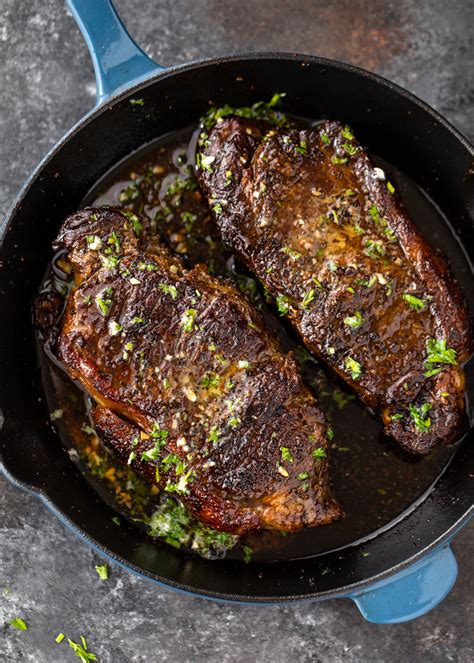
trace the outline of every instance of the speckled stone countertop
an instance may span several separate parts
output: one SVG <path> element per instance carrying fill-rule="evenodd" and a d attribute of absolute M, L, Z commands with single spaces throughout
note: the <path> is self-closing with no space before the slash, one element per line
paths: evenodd
<path fill-rule="evenodd" d="M 223 605 L 171 593 L 114 565 L 107 582 L 100 582 L 93 566 L 101 559 L 63 527 L 36 498 L 18 490 L 2 479 L 0 497 L 0 629 L 0 657 L 2 661 L 60 662 L 77 660 L 67 644 L 55 645 L 54 638 L 60 630 L 76 640 L 83 634 L 101 662 L 118 663 L 133 661 L 159 662 L 300 661 L 426 662 L 474 660 L 474 523 L 464 529 L 453 545 L 460 568 L 457 584 L 447 599 L 430 614 L 414 622 L 387 627 L 365 623 L 351 601 L 339 600 L 323 603 L 264 607 Z M 403 85 L 435 107 L 472 140 L 474 136 L 473 102 L 474 98 L 474 2 L 470 0 L 392 1 L 306 0 L 202 0 L 196 3 L 189 0 L 117 0 L 116 4 L 132 35 L 160 63 L 168 65 L 231 51 L 279 50 L 304 52 L 340 59 L 371 69 Z M 42 156 L 94 103 L 94 79 L 88 55 L 79 32 L 61 0 L 0 1 L 0 138 L 3 155 L 0 176 L 0 213 L 6 213 L 19 187 Z M 28 622 L 28 631 L 16 631 L 6 623 L 19 615 Z"/>

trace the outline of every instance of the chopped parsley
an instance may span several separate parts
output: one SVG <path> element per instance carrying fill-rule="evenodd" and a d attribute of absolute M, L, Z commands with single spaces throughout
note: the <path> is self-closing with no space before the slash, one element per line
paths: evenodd
<path fill-rule="evenodd" d="M 86 242 L 89 249 L 94 251 L 98 251 L 102 246 L 102 241 L 100 237 L 95 235 L 91 236 L 86 236 Z"/>
<path fill-rule="evenodd" d="M 212 155 L 207 155 L 201 154 L 199 160 L 199 166 L 200 168 L 209 172 L 212 173 L 213 171 L 211 164 L 215 161 L 216 157 Z"/>
<path fill-rule="evenodd" d="M 80 638 L 82 644 L 75 643 L 70 639 L 68 637 L 68 642 L 70 646 L 73 650 L 76 656 L 81 659 L 82 663 L 88 663 L 91 661 L 97 661 L 97 656 L 93 653 L 88 651 L 87 644 L 85 639 L 82 635 Z"/>
<path fill-rule="evenodd" d="M 115 230 L 111 232 L 109 237 L 107 241 L 107 244 L 112 246 L 114 247 L 117 254 L 121 252 L 121 243 L 120 238 L 117 232 Z"/>
<path fill-rule="evenodd" d="M 150 434 L 150 436 L 154 442 L 154 446 L 151 448 L 141 453 L 141 460 L 152 461 L 156 461 L 159 457 L 162 449 L 166 444 L 168 436 L 168 431 L 162 429 L 155 423 Z"/>
<path fill-rule="evenodd" d="M 345 359 L 345 368 L 349 371 L 350 377 L 354 380 L 359 380 L 361 376 L 362 372 L 362 368 L 360 363 L 356 361 L 353 357 L 349 356 Z"/>
<path fill-rule="evenodd" d="M 243 559 L 245 563 L 249 563 L 250 562 L 252 558 L 253 550 L 251 547 L 247 546 L 243 545 L 245 546 L 242 546 L 243 555 Z"/>
<path fill-rule="evenodd" d="M 201 379 L 200 383 L 204 388 L 209 389 L 217 389 L 220 384 L 220 378 L 219 374 L 215 373 L 210 374 L 206 375 Z"/>
<path fill-rule="evenodd" d="M 291 257 L 294 261 L 298 260 L 302 255 L 301 253 L 297 251 L 292 249 L 288 246 L 284 246 L 281 250 L 281 252 L 285 253 Z"/>
<path fill-rule="evenodd" d="M 287 296 L 283 295 L 277 295 L 276 300 L 277 307 L 278 311 L 282 316 L 287 314 L 289 310 L 289 299 Z"/>
<path fill-rule="evenodd" d="M 426 305 L 425 301 L 415 296 L 408 293 L 402 293 L 403 300 L 407 302 L 411 308 L 417 311 L 425 310 Z"/>
<path fill-rule="evenodd" d="M 325 449 L 323 447 L 319 447 L 315 449 L 314 449 L 312 453 L 314 459 L 318 459 L 325 458 L 327 457 L 327 453 Z M 333 438 L 329 436 L 329 431 L 333 429 L 328 429 L 328 433 L 327 437 L 331 440 Z"/>
<path fill-rule="evenodd" d="M 366 255 L 373 259 L 378 259 L 385 255 L 385 248 L 381 242 L 367 239 L 364 245 L 364 251 Z"/>
<path fill-rule="evenodd" d="M 232 180 L 232 176 L 233 176 L 232 170 L 227 170 L 225 174 L 225 179 L 224 186 L 226 187 L 230 185 Z"/>
<path fill-rule="evenodd" d="M 351 156 L 355 155 L 359 150 L 359 148 L 349 143 L 344 143 L 342 146 L 346 153 L 350 155 Z"/>
<path fill-rule="evenodd" d="M 59 633 L 58 633 L 55 639 L 55 641 L 58 645 L 59 644 L 64 640 L 65 636 L 65 634 L 61 632 Z"/>
<path fill-rule="evenodd" d="M 329 145 L 331 142 L 330 138 L 329 137 L 325 132 L 321 132 L 320 134 L 321 140 L 325 145 Z"/>
<path fill-rule="evenodd" d="M 158 537 L 177 549 L 182 545 L 186 545 L 204 557 L 214 559 L 223 556 L 227 550 L 233 547 L 238 540 L 237 536 L 217 531 L 194 520 L 186 508 L 179 502 L 170 497 L 166 497 L 152 515 L 149 524 L 149 534 L 153 537 Z"/>
<path fill-rule="evenodd" d="M 195 320 L 197 313 L 197 309 L 188 309 L 183 316 L 181 321 L 181 325 L 183 329 L 183 331 L 187 332 L 191 332 L 194 328 Z"/>
<path fill-rule="evenodd" d="M 446 364 L 453 365 L 457 365 L 457 352 L 452 348 L 446 348 L 446 340 L 444 340 L 431 338 L 426 341 L 427 354 L 424 366 L 425 369 L 424 376 L 429 377 L 433 376 L 441 372 Z"/>
<path fill-rule="evenodd" d="M 431 419 L 427 416 L 432 407 L 431 403 L 425 403 L 418 407 L 412 404 L 409 405 L 409 411 L 410 415 L 414 421 L 415 427 L 418 431 L 424 433 L 428 431 L 431 425 Z"/>
<path fill-rule="evenodd" d="M 387 181 L 387 185 L 386 185 L 389 192 L 392 194 L 395 192 L 395 188 L 394 187 L 390 181 Z"/>
<path fill-rule="evenodd" d="M 144 100 L 141 98 L 137 99 L 130 99 L 129 102 L 132 106 L 144 106 Z"/>
<path fill-rule="evenodd" d="M 139 236 L 142 229 L 142 225 L 137 215 L 132 212 L 131 212 L 124 210 L 122 212 L 130 222 L 132 225 L 132 229 L 135 234 L 135 235 Z"/>
<path fill-rule="evenodd" d="M 331 160 L 333 164 L 339 165 L 346 164 L 348 160 L 346 157 L 342 157 L 342 158 L 335 155 L 334 154 Z"/>
<path fill-rule="evenodd" d="M 108 322 L 109 335 L 113 336 L 117 335 L 123 330 L 123 326 L 116 321 L 113 320 Z"/>
<path fill-rule="evenodd" d="M 295 147 L 295 152 L 304 156 L 308 156 L 307 141 L 301 137 L 299 146 Z"/>
<path fill-rule="evenodd" d="M 305 309 L 314 301 L 315 297 L 315 292 L 313 288 L 312 288 L 304 294 L 303 298 L 301 302 L 301 306 L 304 310 Z"/>
<path fill-rule="evenodd" d="M 354 329 L 356 329 L 360 327 L 364 324 L 365 320 L 360 311 L 356 311 L 353 316 L 346 316 L 344 319 L 344 324 Z"/>
<path fill-rule="evenodd" d="M 138 316 L 133 316 L 135 317 L 131 320 L 131 324 L 142 324 L 144 323 L 144 319 Z"/>
<path fill-rule="evenodd" d="M 293 463 L 294 459 L 288 447 L 280 447 L 282 461 L 287 462 Z"/>
<path fill-rule="evenodd" d="M 404 415 L 400 413 L 396 413 L 390 416 L 390 420 L 399 420 L 404 418 Z"/>
<path fill-rule="evenodd" d="M 282 126 L 286 124 L 287 120 L 285 115 L 274 109 L 285 95 L 285 93 L 275 93 L 272 97 L 269 102 L 260 101 L 249 107 L 233 107 L 229 105 L 225 105 L 221 107 L 212 107 L 208 112 L 201 120 L 202 126 L 206 129 L 210 129 L 224 117 L 233 115 L 246 118 L 262 120 L 275 126 Z"/>
<path fill-rule="evenodd" d="M 216 427 L 213 427 L 210 432 L 207 440 L 213 444 L 217 444 L 219 440 L 221 433 Z"/>
<path fill-rule="evenodd" d="M 302 472 L 297 475 L 297 479 L 301 481 L 303 481 L 309 478 L 309 474 L 307 471 L 303 471 L 305 472 Z"/>
<path fill-rule="evenodd" d="M 239 423 L 239 419 L 236 417 L 231 417 L 233 418 L 229 419 L 228 424 L 233 428 L 237 427 Z"/>
<path fill-rule="evenodd" d="M 28 626 L 27 625 L 23 619 L 19 617 L 13 619 L 9 622 L 12 627 L 18 630 L 23 630 L 21 631 L 27 630 Z"/>
<path fill-rule="evenodd" d="M 170 285 L 165 283 L 159 283 L 159 286 L 158 286 L 163 293 L 166 294 L 170 295 L 173 300 L 177 299 L 177 289 L 174 285 Z"/>
<path fill-rule="evenodd" d="M 95 569 L 100 579 L 104 581 L 108 579 L 109 577 L 109 571 L 107 563 L 102 565 L 97 565 L 96 564 Z"/>
<path fill-rule="evenodd" d="M 112 306 L 112 301 L 110 297 L 113 291 L 112 287 L 108 287 L 96 295 L 95 300 L 96 305 L 100 313 L 103 317 L 107 316 L 110 310 L 111 304 Z"/>
<path fill-rule="evenodd" d="M 352 140 L 354 139 L 354 135 L 349 125 L 345 125 L 344 129 L 341 132 L 342 137 L 346 138 L 348 140 Z"/>

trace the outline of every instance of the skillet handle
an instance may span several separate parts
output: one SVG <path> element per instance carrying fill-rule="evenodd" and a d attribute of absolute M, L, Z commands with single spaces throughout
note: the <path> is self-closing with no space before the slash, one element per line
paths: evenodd
<path fill-rule="evenodd" d="M 412 620 L 427 613 L 442 601 L 451 590 L 456 580 L 458 570 L 456 560 L 449 545 L 446 544 L 408 567 L 394 576 L 373 586 L 367 591 L 350 596 L 355 603 L 366 620 L 381 624 L 397 623 Z"/>
<path fill-rule="evenodd" d="M 115 92 L 132 83 L 164 69 L 145 54 L 133 40 L 127 32 L 110 0 L 66 0 L 88 46 L 95 70 L 96 82 L 97 105 L 102 103 Z"/>

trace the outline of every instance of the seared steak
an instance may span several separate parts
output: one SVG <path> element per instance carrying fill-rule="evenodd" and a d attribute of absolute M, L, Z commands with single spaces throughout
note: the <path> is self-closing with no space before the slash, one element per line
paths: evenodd
<path fill-rule="evenodd" d="M 164 490 L 178 496 L 201 521 L 223 531 L 241 533 L 264 528 L 291 530 L 330 523 L 342 513 L 332 497 L 329 484 L 328 426 L 310 391 L 302 382 L 298 365 L 291 354 L 285 356 L 265 329 L 259 315 L 233 287 L 210 276 L 202 265 L 188 271 L 153 238 L 146 219 L 110 208 L 86 209 L 66 219 L 55 246 L 66 249 L 74 269 L 75 286 L 69 298 L 58 341 L 57 353 L 71 377 L 79 381 L 98 405 L 92 413 L 101 439 L 124 462 Z"/>
<path fill-rule="evenodd" d="M 224 241 L 272 294 L 282 315 L 286 315 L 308 347 L 353 387 L 363 401 L 381 414 L 386 432 L 411 453 L 426 453 L 438 442 L 451 442 L 460 431 L 464 403 L 464 375 L 458 363 L 468 358 L 470 343 L 468 317 L 460 292 L 443 262 L 424 242 L 383 171 L 375 167 L 348 127 L 329 120 L 316 128 L 302 129 L 236 117 L 222 117 L 211 130 L 201 132 L 197 162 L 200 181 L 214 214 Z"/>

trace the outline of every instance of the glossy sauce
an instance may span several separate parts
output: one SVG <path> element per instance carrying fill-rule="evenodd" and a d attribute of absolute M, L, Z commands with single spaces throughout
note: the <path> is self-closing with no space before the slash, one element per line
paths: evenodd
<path fill-rule="evenodd" d="M 276 533 L 264 532 L 246 536 L 228 557 L 242 557 L 242 544 L 252 547 L 254 559 L 268 560 L 307 557 L 343 547 L 373 536 L 377 531 L 394 523 L 426 495 L 455 452 L 455 447 L 438 447 L 426 457 L 410 456 L 382 434 L 382 425 L 334 375 L 330 375 L 310 356 L 271 306 L 267 305 L 261 286 L 241 269 L 220 241 L 208 209 L 196 187 L 192 166 L 196 135 L 189 130 L 163 137 L 132 155 L 101 179 L 83 201 L 84 205 L 114 205 L 145 214 L 154 220 L 162 240 L 190 266 L 203 261 L 213 274 L 232 278 L 262 312 L 267 324 L 280 339 L 284 349 L 295 351 L 303 370 L 334 430 L 332 446 L 332 473 L 335 496 L 344 504 L 346 516 L 340 521 L 325 527 L 308 529 L 286 536 Z M 55 421 L 65 445 L 75 447 L 87 461 L 79 466 L 105 500 L 139 525 L 143 515 L 150 512 L 158 497 L 130 470 L 114 466 L 113 459 L 102 451 L 100 445 L 88 429 L 88 397 L 41 351 L 43 374 L 51 413 L 59 409 L 63 414 Z M 423 227 L 430 228 L 429 241 L 432 246 L 441 247 L 462 286 L 468 283 L 471 276 L 469 266 L 447 222 L 426 195 L 409 179 L 379 159 L 375 162 L 389 173 L 414 220 L 423 218 Z M 60 288 L 63 275 L 55 260 L 47 278 L 59 279 Z"/>

